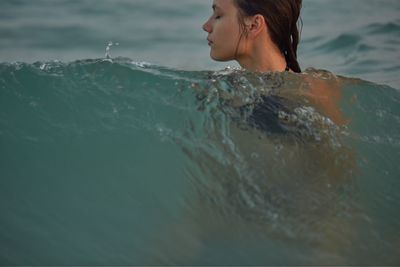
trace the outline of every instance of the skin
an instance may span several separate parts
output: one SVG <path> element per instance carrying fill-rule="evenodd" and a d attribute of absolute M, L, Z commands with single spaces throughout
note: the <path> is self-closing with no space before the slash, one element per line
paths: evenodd
<path fill-rule="evenodd" d="M 341 87 L 339 82 L 335 82 L 331 79 L 329 84 L 325 81 L 321 79 L 310 76 L 305 76 L 305 80 L 309 85 L 310 90 L 303 93 L 314 105 L 316 107 L 326 116 L 328 117 L 339 126 L 348 125 L 351 121 L 345 117 L 339 108 L 339 104 L 342 98 L 341 91 Z"/>
<path fill-rule="evenodd" d="M 242 68 L 252 71 L 258 72 L 277 71 L 284 71 L 286 67 L 286 62 L 284 56 L 276 45 L 272 41 L 268 32 L 268 26 L 263 16 L 259 15 L 244 18 L 245 28 L 243 32 L 239 20 L 239 11 L 233 0 L 214 0 L 212 5 L 213 13 L 203 26 L 203 30 L 208 33 L 207 39 L 211 50 L 210 54 L 211 58 L 217 61 L 226 61 L 235 60 L 240 64 Z"/>

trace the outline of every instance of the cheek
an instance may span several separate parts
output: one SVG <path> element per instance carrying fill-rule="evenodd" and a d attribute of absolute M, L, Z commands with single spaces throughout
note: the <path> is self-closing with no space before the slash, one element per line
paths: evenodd
<path fill-rule="evenodd" d="M 216 21 L 213 25 L 212 38 L 214 43 L 211 47 L 210 55 L 212 59 L 219 61 L 225 61 L 234 60 L 236 55 L 236 50 L 238 45 L 240 33 L 240 29 L 239 24 L 236 17 L 232 16 L 227 16 L 220 20 Z"/>
<path fill-rule="evenodd" d="M 215 42 L 211 50 L 211 57 L 216 60 L 226 61 L 229 60 L 233 60 L 235 56 L 236 50 L 237 45 L 239 40 L 237 32 L 236 32 L 231 28 L 233 27 L 226 27 L 224 28 L 220 27 L 218 32 L 216 31 L 218 34 L 215 40 Z"/>
<path fill-rule="evenodd" d="M 238 30 L 234 25 L 234 24 L 231 20 L 227 21 L 229 20 L 225 21 L 223 22 L 225 23 L 221 23 L 219 30 L 218 28 L 219 35 L 223 37 L 224 39 L 232 41 L 233 40 L 237 38 L 238 34 Z"/>

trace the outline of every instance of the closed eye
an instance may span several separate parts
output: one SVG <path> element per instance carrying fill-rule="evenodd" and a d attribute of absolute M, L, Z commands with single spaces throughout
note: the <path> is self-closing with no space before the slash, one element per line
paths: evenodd
<path fill-rule="evenodd" d="M 214 18 L 216 19 L 220 19 L 222 16 L 220 14 L 216 13 L 214 13 Z"/>

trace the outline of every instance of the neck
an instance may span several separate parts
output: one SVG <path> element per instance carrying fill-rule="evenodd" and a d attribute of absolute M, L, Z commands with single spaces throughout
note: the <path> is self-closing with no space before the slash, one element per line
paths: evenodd
<path fill-rule="evenodd" d="M 287 64 L 284 56 L 276 46 L 269 43 L 262 42 L 257 44 L 255 44 L 247 49 L 249 52 L 237 57 L 236 59 L 242 68 L 252 71 L 257 72 L 281 72 L 286 70 Z"/>

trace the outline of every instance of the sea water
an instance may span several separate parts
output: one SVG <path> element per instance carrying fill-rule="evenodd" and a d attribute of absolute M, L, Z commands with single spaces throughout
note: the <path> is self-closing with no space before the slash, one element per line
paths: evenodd
<path fill-rule="evenodd" d="M 0 84 L 0 263 L 4 265 L 351 265 L 399 265 L 399 207 L 400 95 L 398 88 L 398 58 L 399 26 L 397 1 L 366 1 L 340 2 L 305 1 L 302 52 L 304 65 L 326 66 L 340 74 L 309 68 L 303 74 L 279 73 L 254 74 L 234 68 L 225 68 L 206 60 L 208 49 L 202 42 L 204 33 L 193 31 L 198 21 L 209 14 L 207 1 L 121 1 L 112 2 L 62 1 L 2 1 L 2 6 Z M 360 13 L 375 9 L 366 19 Z M 321 22 L 336 20 L 336 27 Z M 352 20 L 343 12 L 353 10 Z M 317 96 L 330 95 L 331 102 Z M 344 76 L 358 76 L 369 81 Z M 169 14 L 170 25 L 164 23 Z"/>

